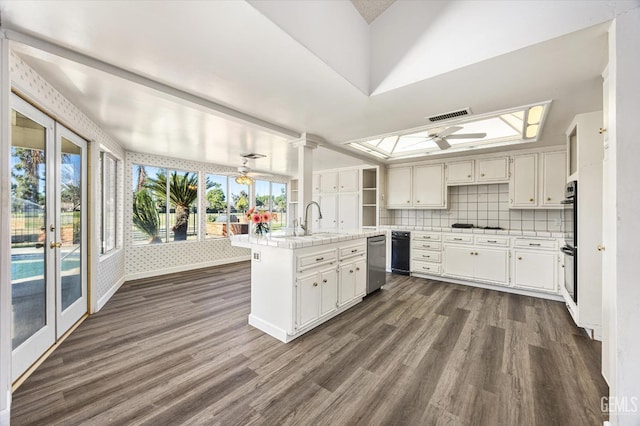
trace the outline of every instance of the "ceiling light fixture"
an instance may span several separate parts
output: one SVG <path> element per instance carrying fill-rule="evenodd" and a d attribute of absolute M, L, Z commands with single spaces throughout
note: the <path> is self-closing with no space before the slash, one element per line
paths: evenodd
<path fill-rule="evenodd" d="M 254 180 L 250 177 L 246 175 L 240 175 L 235 178 L 235 182 L 238 184 L 243 185 L 250 185 L 254 183 Z"/>

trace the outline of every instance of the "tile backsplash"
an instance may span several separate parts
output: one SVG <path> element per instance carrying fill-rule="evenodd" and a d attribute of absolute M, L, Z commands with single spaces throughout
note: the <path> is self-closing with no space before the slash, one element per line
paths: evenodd
<path fill-rule="evenodd" d="M 509 193 L 508 184 L 498 184 L 458 186 L 448 187 L 448 210 L 411 210 L 407 209 L 393 210 L 381 209 L 381 225 L 417 226 L 428 227 L 449 227 L 455 223 L 467 223 L 479 227 L 489 226 L 512 230 L 560 232 L 561 228 L 562 211 L 547 209 L 509 209 Z"/>

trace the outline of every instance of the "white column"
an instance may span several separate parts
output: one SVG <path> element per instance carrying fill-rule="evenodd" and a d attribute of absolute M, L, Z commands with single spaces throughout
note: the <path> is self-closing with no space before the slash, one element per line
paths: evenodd
<path fill-rule="evenodd" d="M 305 206 L 312 201 L 313 187 L 312 177 L 313 167 L 313 152 L 324 139 L 304 132 L 301 138 L 292 142 L 293 147 L 298 148 L 298 188 L 299 210 L 298 214 L 300 218 L 304 219 L 305 211 Z M 311 226 L 310 217 L 308 226 Z"/>
<path fill-rule="evenodd" d="M 9 58 L 9 42 L 0 32 L 0 425 L 9 424 L 9 414 L 11 399 L 11 311 L 11 302 L 10 235 L 11 231 L 10 222 L 10 140 L 11 118 L 9 99 L 10 89 Z"/>
<path fill-rule="evenodd" d="M 611 308 L 613 337 L 610 342 L 614 345 L 611 374 L 615 377 L 611 380 L 609 405 L 612 411 L 611 424 L 618 426 L 636 425 L 640 423 L 640 307 L 640 262 L 640 252 L 638 241 L 640 234 L 640 221 L 637 216 L 640 211 L 640 169 L 638 165 L 640 157 L 640 121 L 637 117 L 640 106 L 640 51 L 637 44 L 640 39 L 640 7 L 617 16 L 610 35 L 613 39 L 610 49 L 609 79 L 613 78 L 614 102 L 613 110 L 615 114 L 608 127 L 615 127 L 609 137 L 609 144 L 615 144 L 615 156 L 617 225 L 615 230 L 616 238 L 615 280 Z"/>

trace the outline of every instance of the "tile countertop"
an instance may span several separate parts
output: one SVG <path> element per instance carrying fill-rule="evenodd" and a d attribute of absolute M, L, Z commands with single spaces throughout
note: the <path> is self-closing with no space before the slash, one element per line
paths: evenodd
<path fill-rule="evenodd" d="M 534 231 L 508 230 L 493 230 L 477 228 L 462 228 L 440 227 L 399 226 L 391 225 L 387 225 L 378 227 L 382 230 L 411 231 L 439 232 L 456 233 L 486 234 L 491 235 L 523 236 L 528 237 L 561 238 L 565 237 L 562 232 Z"/>
<path fill-rule="evenodd" d="M 308 236 L 302 236 L 296 237 L 276 234 L 263 237 L 259 237 L 251 236 L 247 234 L 230 236 L 231 245 L 248 248 L 252 248 L 255 246 L 266 246 L 287 249 L 296 249 L 322 245 L 346 241 L 366 238 L 385 234 L 385 230 L 362 230 L 358 231 L 341 233 L 319 233 Z"/>

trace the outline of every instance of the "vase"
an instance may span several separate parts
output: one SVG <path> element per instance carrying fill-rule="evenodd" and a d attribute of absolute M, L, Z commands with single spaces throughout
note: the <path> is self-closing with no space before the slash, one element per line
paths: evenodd
<path fill-rule="evenodd" d="M 258 224 L 253 224 L 253 235 L 258 238 L 261 238 L 266 237 L 269 231 L 269 225 L 265 223 L 256 223 Z"/>

